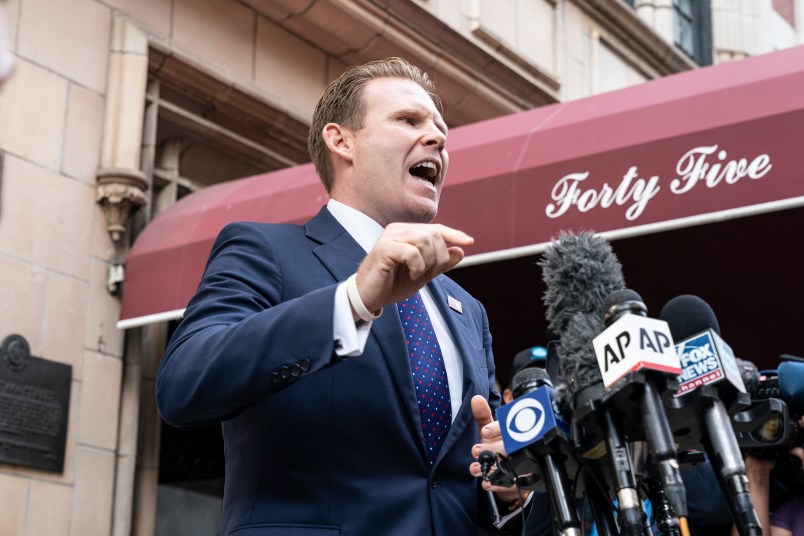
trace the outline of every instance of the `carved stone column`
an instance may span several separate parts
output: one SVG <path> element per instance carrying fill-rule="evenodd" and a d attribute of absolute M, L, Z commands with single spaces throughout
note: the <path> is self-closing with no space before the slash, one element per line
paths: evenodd
<path fill-rule="evenodd" d="M 148 41 L 146 35 L 125 18 L 117 16 L 114 21 L 107 88 L 105 118 L 100 167 L 97 173 L 97 189 L 96 200 L 102 207 L 112 241 L 118 242 L 126 227 L 126 223 L 133 211 L 147 203 L 148 178 L 140 171 L 140 157 L 148 66 Z"/>

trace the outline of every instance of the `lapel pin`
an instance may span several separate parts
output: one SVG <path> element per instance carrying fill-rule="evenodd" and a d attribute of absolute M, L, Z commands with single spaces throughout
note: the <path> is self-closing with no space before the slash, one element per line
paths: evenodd
<path fill-rule="evenodd" d="M 462 305 L 460 301 L 453 297 L 448 295 L 447 297 L 448 299 L 448 306 L 452 309 L 462 314 Z"/>

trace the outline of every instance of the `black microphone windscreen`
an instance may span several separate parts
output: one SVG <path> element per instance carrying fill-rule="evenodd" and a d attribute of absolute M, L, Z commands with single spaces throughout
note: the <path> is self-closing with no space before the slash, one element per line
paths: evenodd
<path fill-rule="evenodd" d="M 639 302 L 643 302 L 642 297 L 635 291 L 628 288 L 624 288 L 613 292 L 606 297 L 603 303 L 603 309 L 604 311 L 615 305 L 621 304 L 621 303 L 634 301 Z"/>
<path fill-rule="evenodd" d="M 647 308 L 640 295 L 631 289 L 625 288 L 613 292 L 606 297 L 602 306 L 602 315 L 605 326 L 608 326 L 626 314 L 647 315 Z"/>
<path fill-rule="evenodd" d="M 562 232 L 557 240 L 547 248 L 538 264 L 542 269 L 546 290 L 543 298 L 546 308 L 546 315 L 549 329 L 563 338 L 569 321 L 578 313 L 593 313 L 600 315 L 603 300 L 612 292 L 625 286 L 621 266 L 608 242 L 590 232 L 583 232 L 576 235 L 568 232 Z"/>
<path fill-rule="evenodd" d="M 540 368 L 530 367 L 522 370 L 513 376 L 511 388 L 515 398 L 533 390 L 543 385 L 547 385 L 552 386 L 552 383 L 546 370 Z"/>
<path fill-rule="evenodd" d="M 551 382 L 548 374 L 544 369 L 533 367 L 529 367 L 517 373 L 512 380 L 512 388 L 515 388 L 526 382 L 533 381 L 540 381 Z"/>
<path fill-rule="evenodd" d="M 663 308 L 660 314 L 660 318 L 669 324 L 672 337 L 676 343 L 709 329 L 720 335 L 720 327 L 716 315 L 710 306 L 702 299 L 693 295 L 681 295 L 670 300 Z"/>

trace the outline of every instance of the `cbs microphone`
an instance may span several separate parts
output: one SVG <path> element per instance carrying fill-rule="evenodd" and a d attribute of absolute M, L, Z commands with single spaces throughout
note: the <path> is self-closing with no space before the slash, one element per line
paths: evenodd
<path fill-rule="evenodd" d="M 575 510 L 566 471 L 574 466 L 569 446 L 569 426 L 557 409 L 555 392 L 546 371 L 538 368 L 527 368 L 516 374 L 512 381 L 512 388 L 515 398 L 511 403 L 504 405 L 497 410 L 504 445 L 509 457 L 499 463 L 500 469 L 491 475 L 490 480 L 494 485 L 509 486 L 514 483 L 520 488 L 548 492 L 554 523 L 562 536 L 580 536 L 580 523 Z"/>

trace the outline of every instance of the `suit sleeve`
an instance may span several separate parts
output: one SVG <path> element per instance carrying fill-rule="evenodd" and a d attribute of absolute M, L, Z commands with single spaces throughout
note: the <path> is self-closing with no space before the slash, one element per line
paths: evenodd
<path fill-rule="evenodd" d="M 173 335 L 160 364 L 156 381 L 157 404 L 162 417 L 171 425 L 183 427 L 207 425 L 229 419 L 273 392 L 293 384 L 298 378 L 327 366 L 338 359 L 334 354 L 333 327 L 334 296 L 337 284 L 332 284 L 288 300 L 283 297 L 283 276 L 276 248 L 257 224 L 236 223 L 223 228 L 213 247 L 205 272 L 196 294 L 188 305 L 184 318 Z"/>

